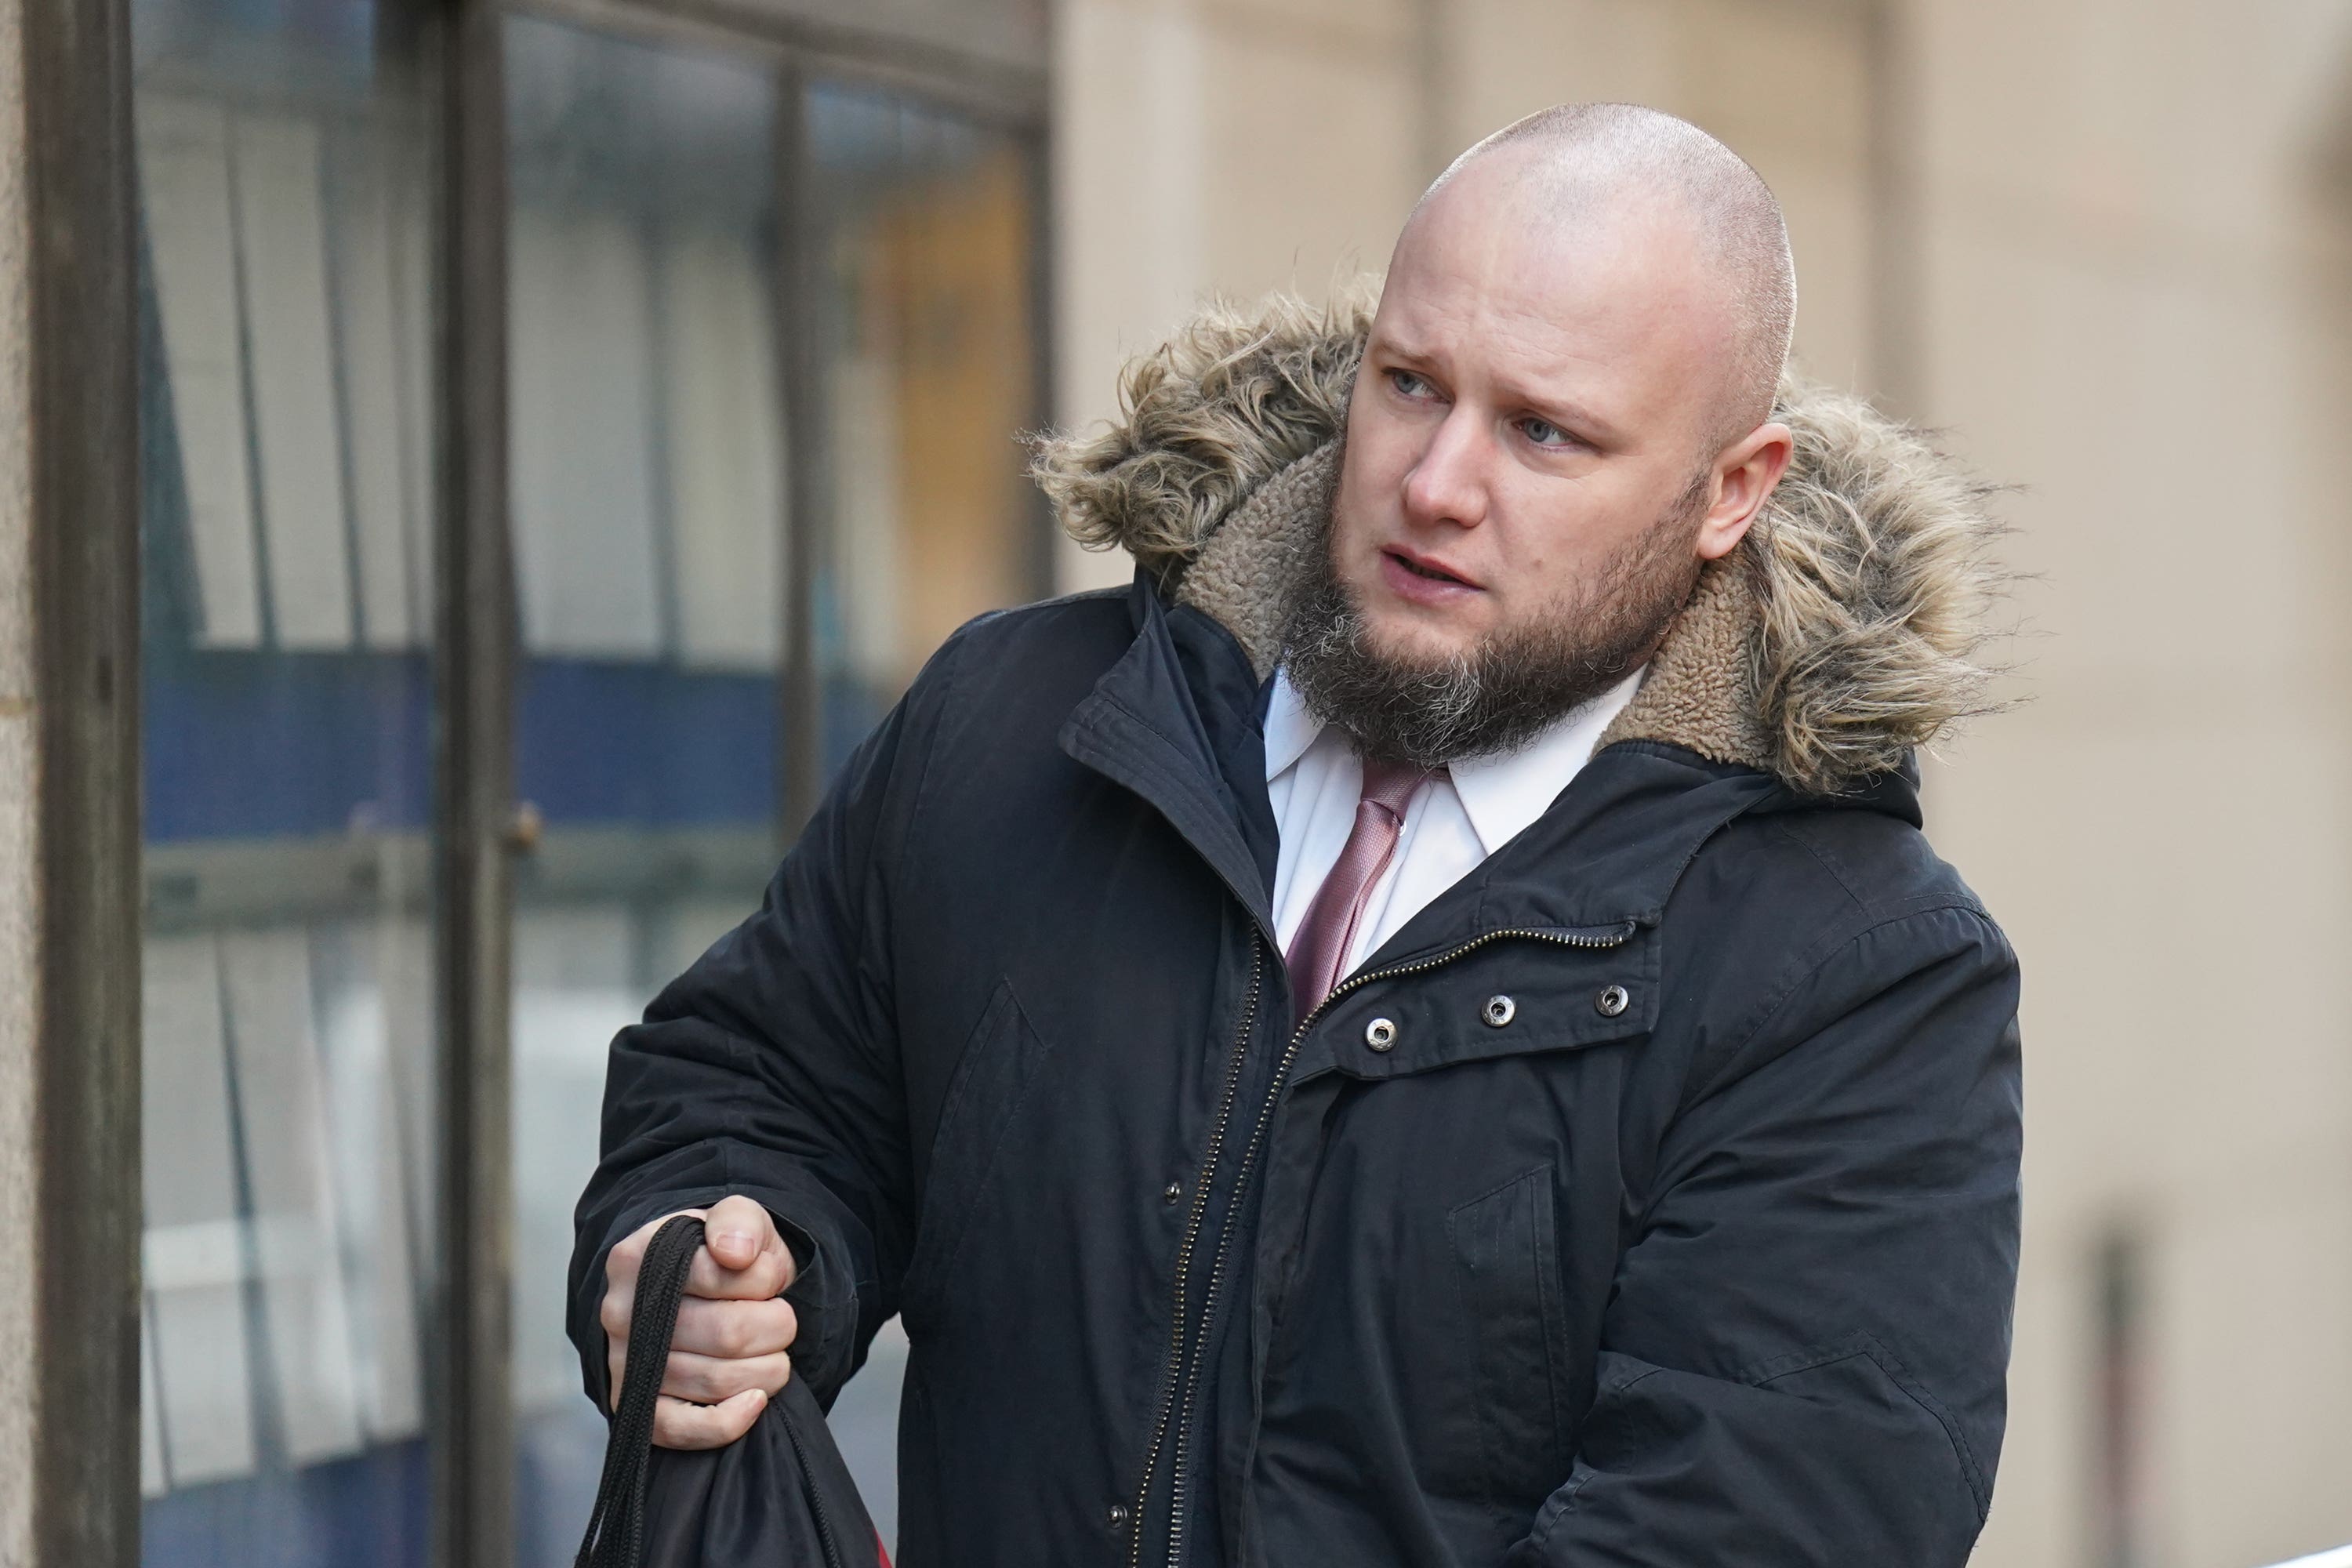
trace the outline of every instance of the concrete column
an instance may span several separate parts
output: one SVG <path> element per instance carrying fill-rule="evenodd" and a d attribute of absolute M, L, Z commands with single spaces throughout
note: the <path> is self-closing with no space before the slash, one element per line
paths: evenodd
<path fill-rule="evenodd" d="M 1213 294 L 1248 302 L 1278 289 L 1320 299 L 1339 278 L 1382 268 L 1406 210 L 1430 172 L 1423 167 L 1427 120 L 1416 105 L 1433 76 L 1419 63 L 1426 17 L 1411 0 L 1071 0 L 1055 10 L 1054 47 L 1056 322 L 1055 413 L 1058 424 L 1085 426 L 1112 414 L 1118 370 Z M 1063 591 L 1125 581 L 1132 569 L 1124 555 L 1090 555 L 1065 543 L 1056 568 Z"/>
<path fill-rule="evenodd" d="M 21 0 L 0 0 L 0 1566 L 32 1563 L 31 1465 L 36 1344 L 33 1293 L 37 1184 L 34 1178 L 34 1039 L 40 1005 L 34 914 L 37 904 L 35 807 L 37 742 L 35 732 L 30 568 L 26 234 Z"/>

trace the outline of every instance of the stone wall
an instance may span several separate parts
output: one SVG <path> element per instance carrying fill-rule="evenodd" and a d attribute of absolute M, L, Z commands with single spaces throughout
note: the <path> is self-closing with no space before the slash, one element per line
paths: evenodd
<path fill-rule="evenodd" d="M 1115 369 L 1205 292 L 1321 291 L 1339 266 L 1381 267 L 1412 196 L 1455 150 L 1524 111 L 1575 98 L 1645 100 L 1707 125 L 1756 163 L 1785 200 L 1799 259 L 1799 353 L 1811 367 L 1937 426 L 1988 477 L 2009 482 L 2020 590 L 2011 695 L 2031 699 L 1929 763 L 1929 830 L 2012 932 L 2026 963 L 2027 1226 L 2008 1448 L 1980 1562 L 2006 1568 L 2072 1568 L 2099 1552 L 2100 1259 L 2118 1238 L 2136 1244 L 2144 1276 L 2137 1360 L 2139 1528 L 2163 1568 L 2240 1568 L 2352 1539 L 2344 1426 L 2352 1394 L 2352 0 L 2124 5 L 2065 0 L 1068 0 L 1056 27 L 1059 410 L 1071 422 L 1108 414 Z M 1124 580 L 1124 561 L 1066 552 L 1066 586 Z"/>

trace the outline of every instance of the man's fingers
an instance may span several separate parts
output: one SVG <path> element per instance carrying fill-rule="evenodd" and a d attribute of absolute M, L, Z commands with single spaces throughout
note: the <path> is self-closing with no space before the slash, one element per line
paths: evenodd
<path fill-rule="evenodd" d="M 634 1303 L 634 1289 L 626 1285 L 616 1283 L 610 1285 L 600 1303 L 599 1313 L 599 1325 L 607 1336 L 625 1342 L 632 1321 Z"/>
<path fill-rule="evenodd" d="M 654 1426 L 655 1445 L 674 1449 L 704 1449 L 722 1447 L 743 1436 L 766 1405 L 768 1396 L 756 1388 L 714 1405 L 700 1405 L 665 1395 L 657 1400 Z"/>
<path fill-rule="evenodd" d="M 661 1394 L 706 1405 L 717 1404 L 755 1388 L 772 1398 L 789 1380 L 791 1366 L 789 1354 L 782 1352 L 734 1360 L 726 1360 L 675 1351 L 667 1360 Z"/>
<path fill-rule="evenodd" d="M 756 1300 L 781 1295 L 792 1281 L 793 1273 L 790 1251 L 780 1241 L 754 1254 L 749 1263 L 739 1268 L 726 1266 L 707 1245 L 696 1252 L 685 1288 L 686 1295 L 711 1300 Z"/>
<path fill-rule="evenodd" d="M 792 1347 L 798 1322 L 790 1304 L 778 1298 L 755 1301 L 709 1300 L 688 1298 L 681 1300 L 671 1349 L 723 1360 L 739 1360 L 780 1352 Z"/>
<path fill-rule="evenodd" d="M 609 1394 L 611 1403 L 616 1406 L 625 1376 L 626 1349 L 634 1305 L 633 1289 L 630 1285 L 616 1281 L 610 1286 L 600 1306 L 599 1323 L 606 1338 Z"/>
<path fill-rule="evenodd" d="M 747 1197 L 736 1195 L 722 1199 L 704 1215 L 706 1258 L 722 1271 L 761 1272 L 761 1294 L 778 1294 L 792 1282 L 792 1259 L 766 1207 Z M 696 1269 L 697 1281 L 701 1278 L 706 1258 L 698 1256 Z M 689 1291 L 707 1295 L 689 1281 Z M 741 1292 L 730 1288 L 727 1294 L 740 1298 Z"/>
<path fill-rule="evenodd" d="M 795 1278 L 794 1259 L 765 1207 L 749 1197 L 730 1194 L 708 1209 L 683 1209 L 646 1223 L 609 1250 L 605 1268 L 607 1290 L 599 1306 L 599 1323 L 606 1337 L 608 1373 L 614 1399 L 624 1381 L 635 1291 L 646 1247 L 654 1233 L 679 1213 L 704 1220 L 704 1243 L 691 1261 L 672 1346 L 684 1354 L 665 1369 L 666 1384 L 678 1375 L 675 1368 L 701 1362 L 752 1363 L 722 1374 L 704 1366 L 694 1387 L 665 1387 L 666 1394 L 687 1394 L 712 1411 L 732 1411 L 734 1403 L 754 1393 L 768 1394 L 782 1387 L 788 1363 L 780 1362 L 798 1326 L 792 1309 L 779 1299 Z M 674 1429 L 679 1439 L 667 1447 L 710 1447 L 734 1440 L 756 1413 L 715 1417 L 656 1415 L 656 1431 Z"/>

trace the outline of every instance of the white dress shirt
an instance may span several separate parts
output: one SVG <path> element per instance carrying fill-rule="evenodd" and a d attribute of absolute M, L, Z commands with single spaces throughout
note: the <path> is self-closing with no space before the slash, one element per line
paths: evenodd
<path fill-rule="evenodd" d="M 1617 686 L 1566 714 L 1517 752 L 1458 762 L 1421 785 L 1409 805 L 1396 849 L 1369 897 L 1341 973 L 1351 973 L 1413 915 L 1539 817 L 1589 759 L 1600 736 L 1637 691 L 1643 672 L 1636 670 Z M 1280 842 L 1273 901 L 1277 934 L 1286 951 L 1352 829 L 1361 789 L 1361 765 L 1341 732 L 1326 728 L 1278 669 L 1264 730 L 1269 796 Z"/>

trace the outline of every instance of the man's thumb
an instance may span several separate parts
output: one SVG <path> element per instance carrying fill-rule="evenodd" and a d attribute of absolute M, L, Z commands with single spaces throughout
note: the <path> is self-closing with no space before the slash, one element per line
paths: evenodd
<path fill-rule="evenodd" d="M 730 1270 L 747 1268 L 759 1257 L 772 1226 L 764 1209 L 749 1198 L 730 1195 L 713 1207 L 705 1218 L 706 1244 L 714 1260 Z"/>

